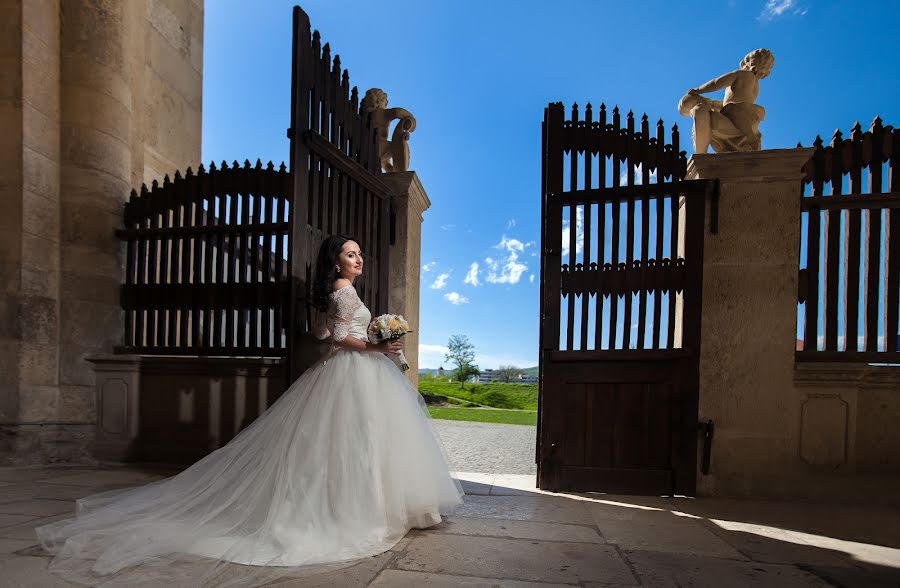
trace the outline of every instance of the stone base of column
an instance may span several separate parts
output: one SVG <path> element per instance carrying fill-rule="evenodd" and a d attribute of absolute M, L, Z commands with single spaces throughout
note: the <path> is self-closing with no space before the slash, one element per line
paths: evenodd
<path fill-rule="evenodd" d="M 430 201 L 416 173 L 410 172 L 383 173 L 380 177 L 393 191 L 392 203 L 396 217 L 394 241 L 390 248 L 389 264 L 390 268 L 388 308 L 388 312 L 403 315 L 408 321 L 413 332 L 405 336 L 405 344 L 404 353 L 410 365 L 407 376 L 417 388 L 418 380 L 419 310 L 421 251 L 421 233 L 422 213 L 430 207 Z"/>
<path fill-rule="evenodd" d="M 92 456 L 95 428 L 94 424 L 21 424 L 0 426 L 0 466 L 18 466 L 68 464 L 89 464 L 95 461 Z"/>

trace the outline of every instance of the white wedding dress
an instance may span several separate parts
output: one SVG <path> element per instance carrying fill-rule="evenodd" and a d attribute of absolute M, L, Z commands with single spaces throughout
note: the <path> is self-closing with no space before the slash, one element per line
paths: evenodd
<path fill-rule="evenodd" d="M 380 554 L 395 545 L 411 528 L 425 528 L 441 522 L 441 512 L 462 503 L 462 485 L 450 475 L 443 448 L 431 424 L 423 399 L 393 362 L 381 353 L 361 352 L 335 347 L 325 360 L 302 374 L 271 407 L 226 445 L 175 476 L 135 488 L 93 495 L 77 501 L 77 516 L 36 528 L 41 544 L 54 555 L 49 569 L 69 580 L 100 586 L 258 585 L 285 576 L 300 576 L 354 564 L 361 558 Z M 366 341 L 371 315 L 351 285 L 333 292 L 326 322 L 336 342 L 349 335 Z"/>

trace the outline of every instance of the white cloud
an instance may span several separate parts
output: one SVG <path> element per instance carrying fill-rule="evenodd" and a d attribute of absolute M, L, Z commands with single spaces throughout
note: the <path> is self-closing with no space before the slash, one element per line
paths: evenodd
<path fill-rule="evenodd" d="M 432 261 L 428 263 L 427 263 L 422 266 L 422 271 L 426 273 L 431 271 L 435 268 L 436 262 Z"/>
<path fill-rule="evenodd" d="M 470 266 L 470 268 L 464 279 L 464 283 L 469 284 L 473 286 L 479 286 L 481 283 L 478 278 L 479 269 L 479 265 L 477 262 L 473 262 Z"/>
<path fill-rule="evenodd" d="M 534 284 L 533 283 L 535 282 L 535 275 L 533 274 L 531 274 L 529 278 L 530 283 Z"/>
<path fill-rule="evenodd" d="M 469 301 L 469 299 L 465 297 L 454 291 L 443 294 L 445 299 L 446 299 L 454 305 L 458 305 L 467 304 Z"/>
<path fill-rule="evenodd" d="M 480 354 L 476 352 L 475 363 L 480 369 L 497 369 L 501 365 L 512 365 L 521 368 L 525 368 L 537 366 L 538 362 L 536 358 L 530 359 L 505 355 Z"/>
<path fill-rule="evenodd" d="M 447 363 L 444 358 L 448 350 L 445 345 L 429 344 L 419 344 L 419 355 L 418 362 L 420 367 L 424 368 L 435 369 L 442 366 L 446 369 L 453 369 Z"/>
<path fill-rule="evenodd" d="M 516 221 L 515 219 L 511 219 L 507 222 L 506 229 L 508 230 L 516 226 Z"/>
<path fill-rule="evenodd" d="M 443 224 L 442 226 L 441 224 L 441 229 L 447 231 L 453 230 L 456 226 L 455 224 Z"/>
<path fill-rule="evenodd" d="M 634 167 L 634 185 L 641 185 L 643 180 L 642 167 L 642 163 Z M 649 183 L 657 183 L 657 171 L 655 168 L 649 175 Z M 624 186 L 627 185 L 627 171 L 620 174 L 620 185 Z"/>
<path fill-rule="evenodd" d="M 430 287 L 433 289 L 441 289 L 445 286 L 450 275 L 450 273 L 440 273 L 436 278 Z"/>
<path fill-rule="evenodd" d="M 516 239 L 511 239 L 503 235 L 499 244 L 494 247 L 504 251 L 501 259 L 497 260 L 491 257 L 486 257 L 487 274 L 486 281 L 490 283 L 501 283 L 516 284 L 527 269 L 527 265 L 519 261 L 519 256 L 531 242 L 527 245 Z"/>
<path fill-rule="evenodd" d="M 806 7 L 800 6 L 796 0 L 767 0 L 759 17 L 760 20 L 766 20 L 770 21 L 786 14 L 795 14 L 801 16 L 807 15 L 808 10 Z"/>
<path fill-rule="evenodd" d="M 576 255 L 581 252 L 583 248 L 584 238 L 583 207 L 576 207 L 575 239 L 576 247 L 575 251 Z M 570 248 L 570 220 L 564 220 L 562 231 L 562 252 L 563 262 L 568 263 L 566 258 L 569 254 Z"/>

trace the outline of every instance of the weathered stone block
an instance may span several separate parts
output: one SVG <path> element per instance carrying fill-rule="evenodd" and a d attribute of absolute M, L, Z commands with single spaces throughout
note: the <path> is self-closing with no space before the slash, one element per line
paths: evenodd
<path fill-rule="evenodd" d="M 163 84 L 171 89 L 184 99 L 191 108 L 200 110 L 202 94 L 202 74 L 191 67 L 185 67 L 185 57 L 172 45 L 154 29 L 150 29 L 147 35 L 147 60 L 148 70 L 154 72 Z"/>
<path fill-rule="evenodd" d="M 65 186 L 66 193 L 65 197 L 66 201 L 85 203 L 121 217 L 125 203 L 130 195 L 131 187 L 128 182 L 93 169 L 64 165 L 60 170 L 61 184 Z"/>
<path fill-rule="evenodd" d="M 58 350 L 55 344 L 37 344 L 24 341 L 21 345 L 19 364 L 22 376 L 21 382 L 33 385 L 54 386 L 58 384 Z"/>
<path fill-rule="evenodd" d="M 98 130 L 75 126 L 70 126 L 65 118 L 61 131 L 62 145 L 61 155 L 67 167 L 71 165 L 102 170 L 113 177 L 119 179 L 127 184 L 130 178 L 130 153 L 127 142 Z M 63 197 L 68 197 L 68 189 Z"/>
<path fill-rule="evenodd" d="M 122 282 L 120 278 L 77 272 L 67 272 L 63 271 L 60 278 L 60 299 L 88 301 L 114 306 L 119 306 L 119 288 Z"/>
<path fill-rule="evenodd" d="M 37 344 L 51 345 L 55 343 L 58 335 L 59 323 L 57 309 L 57 300 L 48 298 L 32 297 L 20 299 L 19 308 L 19 331 L 22 340 Z"/>
<path fill-rule="evenodd" d="M 55 243 L 54 247 L 58 246 L 59 238 L 60 213 L 58 200 L 49 197 L 45 194 L 39 194 L 25 190 L 23 194 L 23 215 L 22 222 L 24 231 L 36 235 L 40 235 L 48 243 Z"/>
<path fill-rule="evenodd" d="M 59 26 L 60 4 L 59 0 L 29 0 L 22 3 L 22 16 L 23 30 L 39 39 L 58 55 L 59 45 Z"/>
<path fill-rule="evenodd" d="M 71 86 L 66 88 L 65 98 L 66 114 L 66 124 L 70 124 L 98 130 L 107 133 L 125 143 L 130 143 L 131 122 L 134 116 L 129 105 L 93 88 L 78 86 Z"/>
<path fill-rule="evenodd" d="M 122 221 L 121 216 L 108 213 L 104 210 L 93 207 L 81 202 L 72 202 L 64 199 L 61 205 L 62 220 L 60 230 L 60 238 L 65 243 L 77 243 L 82 246 L 95 247 L 103 251 L 116 251 L 120 242 L 115 235 L 115 230 L 122 227 Z"/>
<path fill-rule="evenodd" d="M 60 420 L 67 423 L 92 424 L 96 422 L 96 393 L 93 385 L 66 385 L 59 386 L 59 396 L 58 415 Z"/>
<path fill-rule="evenodd" d="M 119 248 L 113 250 L 101 250 L 93 247 L 72 243 L 66 243 L 61 252 L 61 265 L 64 272 L 80 273 L 88 277 L 100 275 L 119 279 L 123 278 L 124 266 L 122 262 L 124 244 L 119 243 Z"/>
<path fill-rule="evenodd" d="M 31 149 L 25 149 L 22 153 L 23 179 L 22 190 L 55 201 L 59 199 L 59 177 L 60 169 L 58 161 Z"/>
<path fill-rule="evenodd" d="M 26 384 L 22 384 L 20 388 L 19 415 L 19 421 L 26 423 L 54 422 L 58 421 L 59 390 L 58 386 L 45 386 Z"/>

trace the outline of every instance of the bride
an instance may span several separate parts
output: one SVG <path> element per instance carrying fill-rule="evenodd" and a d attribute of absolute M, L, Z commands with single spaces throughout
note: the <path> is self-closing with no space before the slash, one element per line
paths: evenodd
<path fill-rule="evenodd" d="M 349 565 L 391 549 L 411 528 L 425 528 L 441 522 L 440 511 L 460 504 L 463 493 L 459 482 L 450 475 L 444 451 L 432 427 L 421 396 L 386 354 L 399 354 L 401 342 L 369 342 L 367 331 L 372 316 L 353 288 L 353 280 L 362 274 L 364 263 L 358 242 L 348 236 L 334 235 L 324 241 L 318 254 L 313 295 L 315 307 L 326 314 L 324 336 L 334 343 L 327 357 L 295 380 L 279 399 L 233 440 L 175 476 L 135 488 L 98 494 L 77 500 L 76 517 L 36 528 L 41 545 L 54 555 L 49 570 L 73 581 L 102 586 L 168 585 L 259 585 L 284 576 L 300 577 Z"/>

